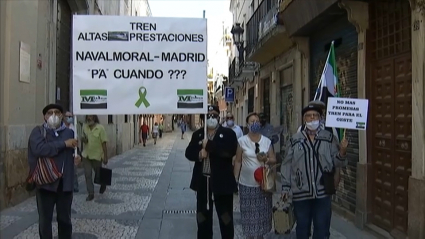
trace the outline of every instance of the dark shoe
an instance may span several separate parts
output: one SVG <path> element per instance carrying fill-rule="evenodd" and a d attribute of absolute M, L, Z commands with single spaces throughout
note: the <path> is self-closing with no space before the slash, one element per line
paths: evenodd
<path fill-rule="evenodd" d="M 101 185 L 99 192 L 101 194 L 103 194 L 106 190 L 106 185 Z"/>
<path fill-rule="evenodd" d="M 94 195 L 93 194 L 89 194 L 86 199 L 86 201 L 92 201 L 94 199 Z"/>
<path fill-rule="evenodd" d="M 144 148 L 146 145 L 147 144 L 143 144 Z"/>

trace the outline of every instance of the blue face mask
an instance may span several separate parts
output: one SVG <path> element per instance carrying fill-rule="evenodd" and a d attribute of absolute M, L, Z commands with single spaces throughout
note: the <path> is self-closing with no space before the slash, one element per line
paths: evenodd
<path fill-rule="evenodd" d="M 234 121 L 232 120 L 227 120 L 226 124 L 227 122 L 227 126 L 232 127 L 234 126 Z"/>
<path fill-rule="evenodd" d="M 67 123 L 71 124 L 71 123 L 75 122 L 74 121 L 73 117 L 67 117 L 66 119 Z"/>
<path fill-rule="evenodd" d="M 259 122 L 255 122 L 249 125 L 249 131 L 253 133 L 259 133 L 261 129 L 261 124 Z"/>

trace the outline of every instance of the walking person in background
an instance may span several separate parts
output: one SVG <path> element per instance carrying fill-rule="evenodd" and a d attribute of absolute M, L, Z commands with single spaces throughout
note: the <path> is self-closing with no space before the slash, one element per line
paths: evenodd
<path fill-rule="evenodd" d="M 107 152 L 107 137 L 106 132 L 104 128 L 100 123 L 97 115 L 86 115 L 86 122 L 83 127 L 83 135 L 82 140 L 84 144 L 83 154 L 82 152 L 83 160 L 84 170 L 88 195 L 85 201 L 90 201 L 94 199 L 94 187 L 92 174 L 93 170 L 95 173 L 95 177 L 99 177 L 99 171 L 102 166 L 102 163 L 106 165 L 108 163 Z M 101 185 L 99 192 L 100 194 L 104 193 L 106 189 L 106 185 Z"/>
<path fill-rule="evenodd" d="M 276 135 L 274 135 L 274 127 L 268 122 L 266 114 L 262 113 L 261 113 L 259 114 L 258 115 L 260 120 L 261 128 L 260 133 L 265 136 L 271 140 L 272 149 L 274 150 L 274 144 L 275 144 L 279 141 L 279 137 Z"/>
<path fill-rule="evenodd" d="M 197 207 L 197 223 L 198 227 L 197 236 L 198 239 L 213 239 L 213 203 L 215 204 L 217 215 L 219 220 L 221 235 L 221 239 L 234 239 L 233 206 L 233 193 L 237 190 L 235 178 L 233 176 L 232 159 L 236 152 L 237 146 L 237 139 L 235 133 L 230 129 L 223 127 L 219 124 L 219 110 L 217 106 L 208 106 L 207 123 L 207 138 L 204 137 L 204 128 L 199 129 L 193 133 L 189 144 L 185 151 L 185 155 L 188 160 L 195 162 L 190 187 L 192 190 L 196 191 Z"/>
<path fill-rule="evenodd" d="M 185 121 L 184 120 L 183 118 L 180 123 L 181 133 L 182 133 L 181 138 L 182 139 L 184 139 L 184 133 L 186 132 L 187 126 Z"/>
<path fill-rule="evenodd" d="M 72 130 L 76 136 L 77 133 L 74 124 L 74 118 L 72 113 L 68 111 L 65 114 L 64 120 L 63 121 L 66 127 Z M 77 168 L 78 164 L 74 165 L 74 192 L 79 192 L 78 173 Z M 80 157 L 79 154 L 78 157 Z M 81 157 L 80 160 L 81 162 Z M 80 155 L 80 152 L 79 153 Z"/>
<path fill-rule="evenodd" d="M 163 131 L 164 125 L 163 127 L 163 123 L 162 121 L 159 125 L 159 138 L 162 138 Z"/>
<path fill-rule="evenodd" d="M 223 123 L 223 127 L 226 127 L 232 129 L 235 133 L 238 139 L 243 136 L 242 128 L 234 123 L 234 118 L 233 114 L 229 112 L 226 116 L 226 120 L 224 124 Z"/>
<path fill-rule="evenodd" d="M 234 169 L 234 175 L 237 182 L 239 182 L 239 189 L 240 205 L 242 228 L 243 232 L 246 237 L 251 239 L 258 238 L 262 238 L 272 230 L 272 193 L 265 192 L 261 188 L 260 182 L 257 181 L 254 175 L 257 169 L 258 169 L 266 164 L 271 165 L 276 163 L 275 155 L 271 144 L 271 140 L 260 133 L 261 129 L 260 120 L 259 116 L 255 113 L 251 113 L 246 117 L 246 122 L 250 132 L 238 139 L 239 145 L 236 153 L 236 157 Z"/>
<path fill-rule="evenodd" d="M 152 130 L 152 136 L 154 140 L 154 145 L 156 145 L 158 135 L 159 131 L 159 127 L 157 122 L 155 122 L 155 123 Z"/>
<path fill-rule="evenodd" d="M 49 158 L 61 175 L 58 180 L 47 184 L 39 185 L 34 182 L 29 182 L 36 187 L 36 198 L 38 214 L 39 234 L 40 239 L 53 239 L 52 222 L 54 210 L 56 205 L 56 219 L 58 223 L 58 239 L 72 239 L 71 205 L 73 200 L 74 165 L 79 163 L 79 158 L 74 156 L 74 151 L 78 144 L 77 140 L 74 137 L 74 132 L 70 129 L 66 127 L 62 121 L 63 113 L 63 109 L 60 105 L 54 104 L 49 104 L 44 108 L 42 112 L 44 116 L 44 124 L 33 129 L 29 137 L 28 148 L 28 160 L 31 178 L 35 172 L 40 158 Z M 54 173 L 52 168 L 47 168 L 43 175 L 50 175 Z"/>
<path fill-rule="evenodd" d="M 335 192 L 334 178 L 335 168 L 343 167 L 347 164 L 346 157 L 346 153 L 348 142 L 345 138 L 342 141 L 339 150 L 337 141 L 331 132 L 324 130 L 320 127 L 320 121 L 323 110 L 315 105 L 309 105 L 302 110 L 303 119 L 305 126 L 304 130 L 296 133 L 291 138 L 287 143 L 285 154 L 281 169 L 282 191 L 282 199 L 292 199 L 294 208 L 295 218 L 297 223 L 296 232 L 297 239 L 306 239 L 310 238 L 311 226 L 313 222 L 313 239 L 329 239 L 330 221 L 332 212 L 331 203 L 331 197 Z M 310 172 L 314 172 L 313 177 Z"/>
<path fill-rule="evenodd" d="M 144 122 L 140 127 L 139 134 L 141 138 L 141 142 L 143 142 L 143 146 L 145 147 L 146 146 L 146 142 L 149 132 L 149 127 L 146 122 L 145 120 Z"/>

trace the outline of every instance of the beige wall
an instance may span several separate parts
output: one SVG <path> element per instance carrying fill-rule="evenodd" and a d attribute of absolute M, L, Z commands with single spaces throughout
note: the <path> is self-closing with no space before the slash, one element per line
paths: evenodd
<path fill-rule="evenodd" d="M 21 201 L 29 195 L 21 188 L 28 172 L 26 155 L 27 139 L 34 125 L 39 124 L 44 120 L 41 111 L 48 101 L 49 53 L 49 45 L 46 38 L 49 34 L 50 12 L 50 6 L 49 1 L 0 1 L 0 30 L 1 34 L 0 41 L 1 48 L 0 57 L 0 96 L 1 100 L 0 115 L 0 139 L 2 169 L 1 178 L 1 191 L 0 199 L 2 208 L 13 201 Z M 19 82 L 19 48 L 20 40 L 29 45 L 31 57 L 30 83 Z M 43 62 L 43 69 L 38 69 L 36 63 L 39 55 Z"/>
<path fill-rule="evenodd" d="M 27 157 L 26 158 L 28 136 L 35 125 L 40 125 L 43 121 L 42 110 L 45 105 L 55 101 L 55 92 L 56 64 L 55 60 L 56 34 L 56 12 L 54 8 L 56 0 L 21 0 L 17 1 L 0 1 L 0 208 L 16 204 L 29 196 L 22 186 L 28 174 Z M 134 138 L 138 127 L 134 127 L 134 122 L 131 115 L 128 122 L 124 123 L 124 116 L 114 116 L 114 124 L 108 124 L 106 116 L 101 116 L 100 120 L 107 130 L 109 140 L 108 145 L 108 153 L 110 157 L 129 149 L 135 145 Z M 29 45 L 30 51 L 30 83 L 19 82 L 19 52 L 20 40 Z M 85 13 L 84 9 L 77 8 L 86 4 L 80 0 L 68 0 L 73 11 L 80 13 Z M 109 4 L 114 4 L 119 0 L 109 1 L 97 1 L 102 3 L 104 8 L 116 15 L 119 11 Z M 88 0 L 90 12 L 98 12 L 93 0 Z M 42 63 L 42 67 L 38 69 L 37 64 L 38 58 Z M 83 122 L 83 117 L 79 117 L 79 121 Z"/>
<path fill-rule="evenodd" d="M 303 83 L 301 80 L 302 70 L 302 60 L 301 53 L 296 48 L 292 48 L 278 57 L 268 64 L 260 68 L 259 77 L 258 108 L 261 112 L 263 108 L 263 91 L 262 87 L 263 85 L 261 81 L 267 78 L 270 78 L 270 123 L 274 126 L 279 126 L 281 117 L 284 112 L 281 112 L 281 95 L 280 84 L 281 86 L 280 77 L 280 70 L 289 69 L 292 71 L 292 75 L 293 97 L 294 101 L 293 110 L 291 130 L 294 133 L 297 129 L 301 120 L 302 98 L 301 100 Z M 276 147 L 276 152 L 280 152 L 280 148 Z"/>

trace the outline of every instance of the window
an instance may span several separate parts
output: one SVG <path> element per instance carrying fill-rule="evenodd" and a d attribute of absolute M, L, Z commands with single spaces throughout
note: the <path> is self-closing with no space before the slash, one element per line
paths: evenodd
<path fill-rule="evenodd" d="M 266 116 L 267 120 L 267 122 L 270 122 L 270 78 L 268 78 L 263 80 L 263 112 Z"/>
<path fill-rule="evenodd" d="M 113 124 L 113 115 L 108 115 L 108 124 Z"/>
<path fill-rule="evenodd" d="M 125 123 L 128 123 L 129 119 L 128 115 L 125 115 L 124 118 Z"/>
<path fill-rule="evenodd" d="M 248 91 L 248 114 L 254 112 L 254 91 L 255 91 L 254 87 L 251 87 Z"/>

